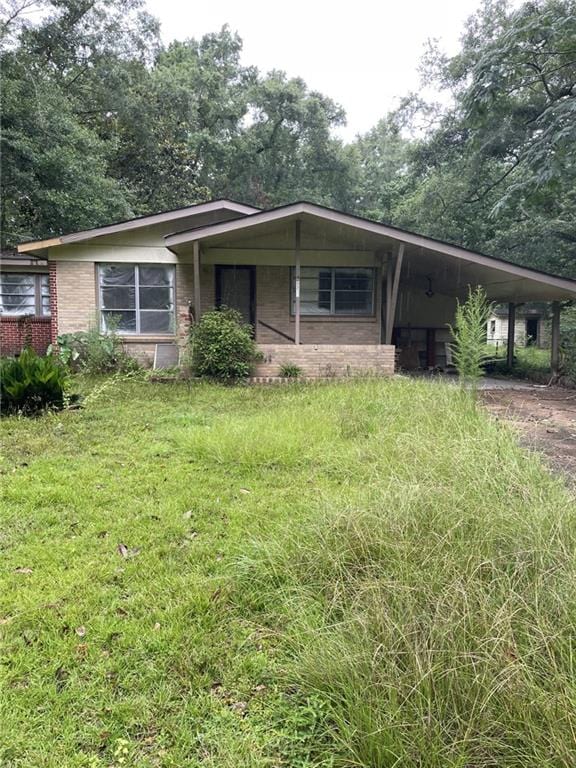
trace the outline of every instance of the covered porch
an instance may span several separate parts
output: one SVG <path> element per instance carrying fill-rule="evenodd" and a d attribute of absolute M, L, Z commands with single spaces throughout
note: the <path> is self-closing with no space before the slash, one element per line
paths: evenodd
<path fill-rule="evenodd" d="M 209 308 L 224 305 L 236 308 L 252 326 L 264 359 L 258 375 L 275 376 L 283 362 L 297 364 L 309 376 L 335 375 L 365 371 L 388 374 L 394 371 L 394 355 L 402 368 L 445 367 L 448 360 L 449 324 L 453 323 L 458 300 L 465 300 L 469 286 L 483 285 L 490 300 L 508 305 L 510 313 L 508 356 L 514 355 L 514 319 L 516 306 L 527 301 L 553 301 L 552 368 L 558 368 L 560 300 L 576 297 L 576 282 L 544 274 L 439 241 L 307 203 L 296 204 L 167 236 L 166 245 L 177 257 L 177 292 L 186 305 L 178 308 L 194 322 Z"/>

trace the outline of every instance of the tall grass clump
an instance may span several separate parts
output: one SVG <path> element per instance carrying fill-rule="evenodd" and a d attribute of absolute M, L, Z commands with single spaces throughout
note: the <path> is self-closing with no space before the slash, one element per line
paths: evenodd
<path fill-rule="evenodd" d="M 323 471 L 341 476 L 341 492 L 317 499 L 304 481 L 301 487 L 311 511 L 306 520 L 266 533 L 236 565 L 238 600 L 249 601 L 264 625 L 277 627 L 290 651 L 286 680 L 325 703 L 332 746 L 318 760 L 332 758 L 333 764 L 371 768 L 460 768 L 573 766 L 576 747 L 576 654 L 576 508 L 562 483 L 549 475 L 537 458 L 521 451 L 509 429 L 488 420 L 468 392 L 439 384 L 395 381 L 386 390 L 366 383 L 352 391 L 319 391 L 318 414 L 335 443 Z"/>
<path fill-rule="evenodd" d="M 474 388 L 484 373 L 484 365 L 490 354 L 486 342 L 486 324 L 492 308 L 491 304 L 487 299 L 484 289 L 480 285 L 475 289 L 470 288 L 467 299 L 463 304 L 458 301 L 454 327 L 450 327 L 454 342 L 452 347 L 455 366 L 461 379 Z"/>

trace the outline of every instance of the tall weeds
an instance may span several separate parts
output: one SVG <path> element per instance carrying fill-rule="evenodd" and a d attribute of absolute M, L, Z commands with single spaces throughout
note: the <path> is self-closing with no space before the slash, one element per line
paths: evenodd
<path fill-rule="evenodd" d="M 456 311 L 455 324 L 451 329 L 454 342 L 452 347 L 455 366 L 462 380 L 474 388 L 484 373 L 483 364 L 488 358 L 489 354 L 486 342 L 486 325 L 492 306 L 488 301 L 484 290 L 480 285 L 475 289 L 469 288 L 468 299 L 463 303 L 458 302 Z"/>
<path fill-rule="evenodd" d="M 237 564 L 238 588 L 254 600 L 264 623 L 280 626 L 291 653 L 287 679 L 326 702 L 335 764 L 373 768 L 424 768 L 510 766 L 573 766 L 576 749 L 576 667 L 574 649 L 576 626 L 576 517 L 574 505 L 560 483 L 549 476 L 534 457 L 523 454 L 510 433 L 478 412 L 468 392 L 408 382 L 379 393 L 368 385 L 350 398 L 352 409 L 334 401 L 334 392 L 323 392 L 317 418 L 341 424 L 327 471 L 341 471 L 343 493 L 337 498 L 315 499 L 309 491 L 308 503 L 317 510 L 303 524 L 290 524 L 255 543 L 252 553 Z M 360 481 L 353 491 L 346 478 Z M 339 454 L 339 441 L 349 449 Z"/>

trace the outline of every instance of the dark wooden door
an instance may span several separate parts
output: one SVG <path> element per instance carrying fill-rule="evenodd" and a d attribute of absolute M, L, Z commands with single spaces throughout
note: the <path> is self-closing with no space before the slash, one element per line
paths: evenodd
<path fill-rule="evenodd" d="M 251 324 L 254 328 L 255 322 L 255 268 L 251 266 L 216 266 L 216 305 L 229 307 L 240 312 L 245 322 Z"/>

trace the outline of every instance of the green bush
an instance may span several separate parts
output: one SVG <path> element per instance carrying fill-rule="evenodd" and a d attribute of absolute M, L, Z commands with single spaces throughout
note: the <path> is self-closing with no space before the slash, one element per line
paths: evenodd
<path fill-rule="evenodd" d="M 562 374 L 566 376 L 572 384 L 576 384 L 576 306 L 571 306 L 564 310 L 562 318 L 561 347 L 561 368 Z"/>
<path fill-rule="evenodd" d="M 121 340 L 113 329 L 104 334 L 100 333 L 97 328 L 93 328 L 88 331 L 58 335 L 56 347 L 59 358 L 67 366 L 76 371 L 83 371 L 89 374 L 98 374 L 116 372 L 129 372 L 135 370 L 138 366 L 137 362 L 126 353 Z M 49 352 L 55 351 L 51 346 Z"/>
<path fill-rule="evenodd" d="M 490 355 L 486 342 L 486 324 L 492 307 L 486 296 L 484 289 L 479 286 L 474 291 L 469 287 L 468 299 L 463 303 L 458 302 L 456 311 L 455 326 L 450 328 L 454 340 L 453 349 L 454 363 L 460 377 L 474 386 L 484 374 L 484 364 Z"/>
<path fill-rule="evenodd" d="M 251 326 L 243 322 L 241 315 L 237 311 L 227 308 L 221 308 L 204 314 L 199 322 L 191 328 L 191 359 L 193 372 L 199 376 L 226 382 L 241 380 L 249 377 L 256 355 L 256 347 L 252 334 Z"/>
<path fill-rule="evenodd" d="M 26 349 L 16 358 L 5 358 L 0 361 L 0 407 L 3 414 L 20 413 L 32 415 L 48 408 L 60 409 L 64 406 L 67 377 L 66 369 L 59 360 L 52 356 L 41 357 L 31 349 Z"/>

